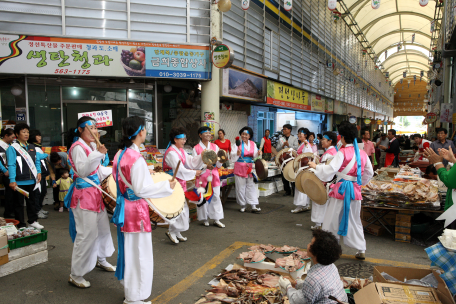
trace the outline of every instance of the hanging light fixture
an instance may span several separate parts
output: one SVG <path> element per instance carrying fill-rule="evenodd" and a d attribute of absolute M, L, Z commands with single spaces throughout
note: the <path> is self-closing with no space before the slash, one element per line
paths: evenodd
<path fill-rule="evenodd" d="M 218 3 L 218 9 L 222 12 L 228 12 L 231 8 L 231 1 L 229 0 L 220 0 Z"/>
<path fill-rule="evenodd" d="M 11 88 L 11 92 L 14 96 L 18 96 L 22 94 L 23 91 L 22 88 L 16 85 Z"/>
<path fill-rule="evenodd" d="M 172 91 L 172 87 L 168 82 L 168 84 L 164 86 L 164 90 L 166 93 L 170 93 Z"/>

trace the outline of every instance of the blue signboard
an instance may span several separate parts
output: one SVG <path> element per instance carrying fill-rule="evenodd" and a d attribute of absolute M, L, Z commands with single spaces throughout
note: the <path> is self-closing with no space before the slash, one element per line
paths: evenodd
<path fill-rule="evenodd" d="M 16 121 L 19 122 L 25 122 L 26 120 L 26 114 L 24 113 L 16 113 Z"/>
<path fill-rule="evenodd" d="M 145 47 L 146 57 L 146 76 L 153 77 L 172 78 L 211 79 L 211 63 L 209 47 L 197 46 L 172 45 L 172 47 Z"/>

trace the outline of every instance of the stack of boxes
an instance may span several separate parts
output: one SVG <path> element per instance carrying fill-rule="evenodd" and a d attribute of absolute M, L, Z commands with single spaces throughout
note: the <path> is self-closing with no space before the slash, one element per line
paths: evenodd
<path fill-rule="evenodd" d="M 411 210 L 400 210 L 396 216 L 395 236 L 395 240 L 399 242 L 401 242 L 410 243 L 411 239 L 411 219 L 415 211 Z"/>

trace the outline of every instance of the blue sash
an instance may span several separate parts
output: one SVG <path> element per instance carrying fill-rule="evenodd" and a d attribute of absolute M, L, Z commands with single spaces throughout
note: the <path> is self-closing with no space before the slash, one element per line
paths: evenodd
<path fill-rule="evenodd" d="M 242 142 L 242 145 L 241 150 L 242 150 L 241 154 L 242 160 L 240 157 L 237 161 L 237 162 L 246 163 L 253 163 L 253 158 L 251 157 L 245 157 L 244 154 L 244 142 Z"/>
<path fill-rule="evenodd" d="M 72 211 L 71 206 L 71 202 L 73 194 L 74 189 L 75 187 L 78 189 L 83 189 L 93 187 L 91 184 L 85 181 L 81 178 L 76 178 L 76 179 L 70 186 L 66 195 L 64 199 L 64 204 L 65 208 L 69 209 L 69 233 L 73 243 L 74 243 L 77 234 L 75 221 L 73 212 Z M 95 183 L 95 184 L 100 185 L 99 175 L 96 173 L 92 175 L 89 175 L 87 178 Z"/>
<path fill-rule="evenodd" d="M 141 199 L 141 198 L 135 195 L 133 189 L 127 188 L 126 192 L 122 193 L 119 186 L 119 173 L 120 161 L 126 151 L 127 147 L 123 149 L 118 158 L 116 170 L 116 177 L 117 193 L 122 195 L 117 195 L 116 202 L 116 206 L 111 222 L 117 226 L 118 253 L 117 265 L 115 275 L 119 280 L 123 280 L 125 271 L 124 238 L 124 233 L 120 230 L 124 226 L 125 218 L 125 199 L 131 201 L 135 201 Z"/>
<path fill-rule="evenodd" d="M 338 190 L 338 194 L 344 195 L 343 204 L 343 212 L 341 221 L 339 227 L 338 235 L 345 236 L 347 235 L 348 230 L 348 226 L 351 200 L 355 200 L 354 182 L 342 179 L 340 180 L 341 184 Z"/>

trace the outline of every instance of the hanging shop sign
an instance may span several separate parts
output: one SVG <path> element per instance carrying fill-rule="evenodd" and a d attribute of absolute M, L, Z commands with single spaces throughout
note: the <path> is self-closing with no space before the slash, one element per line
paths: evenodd
<path fill-rule="evenodd" d="M 364 121 L 365 124 L 367 125 L 371 124 L 371 119 L 367 118 L 365 118 Z"/>
<path fill-rule="evenodd" d="M 312 108 L 309 102 L 309 93 L 306 91 L 279 83 L 267 80 L 267 103 L 270 104 L 282 107 L 292 108 L 302 110 L 311 110 Z"/>
<path fill-rule="evenodd" d="M 71 38 L 49 37 L 0 34 L 0 73 L 61 75 L 126 77 L 153 77 L 172 78 L 205 79 L 211 79 L 210 46 L 198 46 L 141 42 L 106 40 L 95 40 Z"/>
<path fill-rule="evenodd" d="M 355 116 L 350 116 L 349 118 L 349 122 L 352 124 L 356 124 L 357 122 L 357 117 Z"/>
<path fill-rule="evenodd" d="M 419 3 L 421 7 L 424 7 L 428 4 L 429 0 L 419 0 Z"/>
<path fill-rule="evenodd" d="M 346 115 L 347 113 L 347 104 L 341 101 L 337 100 L 335 100 L 334 103 L 334 114 L 341 115 Z"/>
<path fill-rule="evenodd" d="M 334 113 L 334 100 L 330 99 L 326 99 L 325 104 L 325 113 L 332 114 Z"/>
<path fill-rule="evenodd" d="M 438 114 L 430 112 L 432 113 L 427 113 L 425 117 L 425 123 L 428 124 L 434 123 L 437 119 L 437 115 Z"/>
<path fill-rule="evenodd" d="M 226 97 L 250 100 L 260 102 L 264 102 L 264 98 L 266 93 L 266 79 L 233 69 L 223 69 L 222 78 L 222 96 Z"/>
<path fill-rule="evenodd" d="M 380 0 L 371 0 L 371 5 L 373 9 L 378 9 L 380 6 Z"/>
<path fill-rule="evenodd" d="M 228 46 L 224 44 L 221 44 L 214 49 L 212 53 L 212 62 L 216 68 L 227 68 L 231 66 L 234 60 L 234 51 Z"/>
<path fill-rule="evenodd" d="M 362 112 L 361 114 L 362 109 L 358 107 L 350 105 L 347 105 L 347 113 L 348 115 L 352 115 L 358 117 L 362 117 Z"/>
<path fill-rule="evenodd" d="M 112 114 L 112 110 L 101 110 L 103 111 L 86 112 L 82 113 L 78 113 L 78 119 L 85 116 L 90 117 L 96 120 L 97 122 L 97 128 L 112 126 L 113 124 Z"/>
<path fill-rule="evenodd" d="M 451 104 L 447 103 L 443 103 L 441 104 L 440 117 L 440 122 L 443 123 L 452 123 L 453 106 L 452 102 Z"/>
<path fill-rule="evenodd" d="M 337 5 L 337 0 L 328 0 L 328 9 L 332 11 L 336 9 Z"/>
<path fill-rule="evenodd" d="M 320 112 L 324 112 L 325 110 L 325 97 L 322 96 L 317 94 L 311 94 L 311 110 L 313 111 Z"/>
<path fill-rule="evenodd" d="M 286 11 L 290 11 L 292 8 L 292 0 L 284 0 L 284 8 Z"/>
<path fill-rule="evenodd" d="M 241 2 L 241 6 L 243 10 L 248 10 L 250 5 L 250 0 L 242 0 Z"/>

